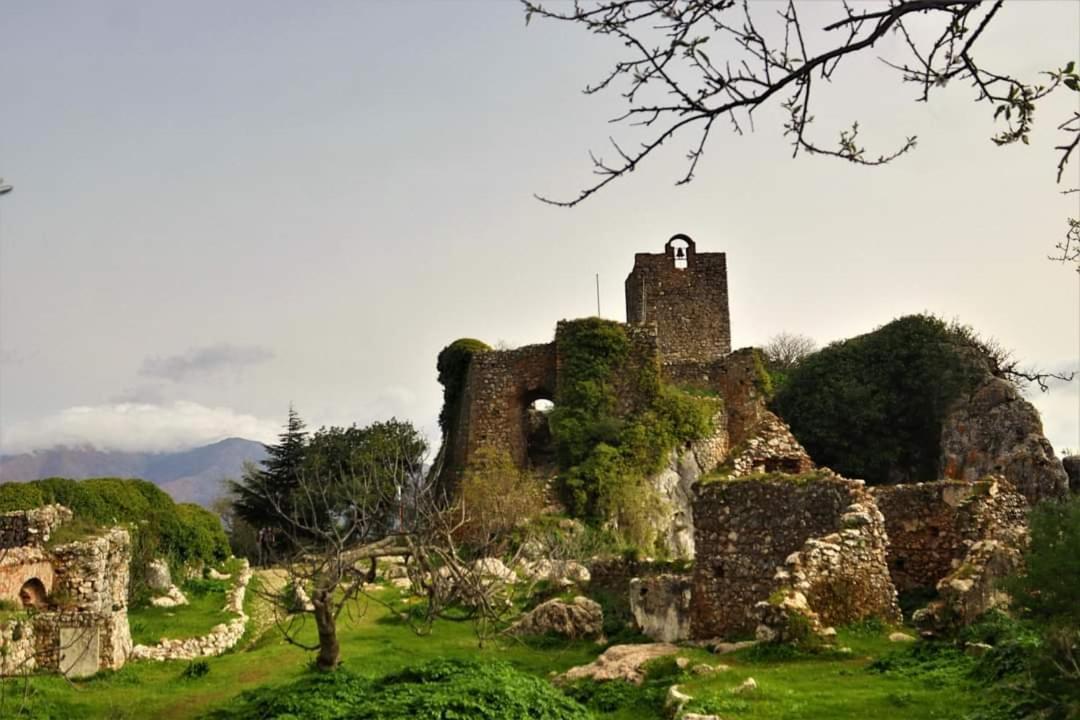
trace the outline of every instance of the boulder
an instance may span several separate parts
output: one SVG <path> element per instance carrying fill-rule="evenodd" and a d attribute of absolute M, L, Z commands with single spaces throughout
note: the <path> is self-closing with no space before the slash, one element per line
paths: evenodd
<path fill-rule="evenodd" d="M 166 561 L 162 559 L 154 559 L 149 562 L 146 569 L 145 581 L 151 591 L 162 593 L 167 593 L 173 585 L 170 570 Z"/>
<path fill-rule="evenodd" d="M 557 682 L 572 682 L 586 677 L 598 682 L 621 679 L 640 686 L 646 676 L 641 667 L 650 660 L 678 653 L 681 648 L 671 643 L 653 643 L 651 644 L 621 645 L 612 646 L 591 663 L 573 668 L 557 677 Z"/>
<path fill-rule="evenodd" d="M 573 585 L 584 586 L 590 582 L 591 576 L 587 567 L 577 561 L 569 560 L 552 560 L 544 558 L 526 562 L 522 564 L 522 574 L 531 581 L 546 581 L 556 585 L 567 587 Z"/>
<path fill-rule="evenodd" d="M 990 377 L 973 394 L 963 396 L 952 408 L 943 423 L 941 439 L 941 468 L 946 478 L 974 481 L 992 474 L 1002 474 L 1032 505 L 1044 498 L 1062 498 L 1068 492 L 1069 480 L 1064 467 L 1043 433 L 1043 427 L 1038 412 L 1032 404 L 1023 398 L 1013 384 L 1001 378 Z"/>
<path fill-rule="evenodd" d="M 570 638 L 577 638 L 601 635 L 603 626 L 603 613 L 600 605 L 587 597 L 577 596 L 569 603 L 556 599 L 550 600 L 541 604 L 528 613 L 510 628 L 508 632 L 515 635 L 541 635 L 552 634 Z"/>
<path fill-rule="evenodd" d="M 650 639 L 660 642 L 675 642 L 688 639 L 690 635 L 690 606 L 692 590 L 692 581 L 689 575 L 664 574 L 645 578 L 633 578 L 630 582 L 630 607 L 636 626 Z"/>
<path fill-rule="evenodd" d="M 153 597 L 150 601 L 153 606 L 158 607 L 169 608 L 188 604 L 187 598 L 175 585 L 171 585 L 164 596 Z"/>

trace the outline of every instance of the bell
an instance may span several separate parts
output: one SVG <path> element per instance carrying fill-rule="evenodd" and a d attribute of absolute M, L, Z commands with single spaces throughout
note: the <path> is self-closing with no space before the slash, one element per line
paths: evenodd
<path fill-rule="evenodd" d="M 679 260 L 685 258 L 685 255 L 684 248 L 680 247 L 678 247 L 676 256 Z"/>

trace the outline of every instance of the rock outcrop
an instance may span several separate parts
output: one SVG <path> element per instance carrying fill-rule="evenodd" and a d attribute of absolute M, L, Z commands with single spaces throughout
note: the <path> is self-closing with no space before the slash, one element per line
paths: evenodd
<path fill-rule="evenodd" d="M 609 648 L 591 663 L 571 669 L 556 678 L 557 682 L 563 683 L 589 678 L 599 682 L 614 680 L 624 680 L 640 686 L 646 676 L 642 668 L 649 660 L 676 654 L 681 648 L 671 643 L 651 643 L 653 644 L 617 645 Z"/>
<path fill-rule="evenodd" d="M 603 613 L 600 605 L 594 601 L 582 596 L 577 596 L 570 602 L 555 599 L 544 602 L 529 612 L 507 631 L 513 635 L 556 635 L 574 639 L 578 638 L 599 636 L 603 629 Z"/>
<path fill-rule="evenodd" d="M 630 608 L 636 625 L 641 632 L 651 639 L 660 642 L 675 642 L 690 639 L 690 603 L 692 595 L 692 579 L 690 575 L 662 574 L 651 577 L 635 578 L 630 581 Z"/>
<path fill-rule="evenodd" d="M 1014 385 L 1004 379 L 991 377 L 972 394 L 961 399 L 951 410 L 943 423 L 941 440 L 942 454 L 940 465 L 944 478 L 972 481 L 991 475 L 1003 475 L 1032 504 L 1047 498 L 1061 498 L 1067 494 L 1069 483 L 1065 470 L 1043 433 L 1042 423 L 1036 408 L 1022 397 Z"/>

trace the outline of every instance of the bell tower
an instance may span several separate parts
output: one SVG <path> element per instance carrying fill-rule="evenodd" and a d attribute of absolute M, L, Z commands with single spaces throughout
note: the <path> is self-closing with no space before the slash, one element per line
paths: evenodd
<path fill-rule="evenodd" d="M 726 265 L 726 255 L 722 253 L 697 253 L 695 242 L 688 235 L 676 234 L 668 240 L 662 253 L 636 253 L 633 269 L 625 280 L 625 290 L 628 324 L 656 324 L 659 350 L 662 364 L 713 361 L 731 352 L 731 344 Z"/>

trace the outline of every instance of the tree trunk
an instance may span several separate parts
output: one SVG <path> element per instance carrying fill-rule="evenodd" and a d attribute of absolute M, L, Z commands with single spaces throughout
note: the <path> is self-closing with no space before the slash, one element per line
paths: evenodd
<path fill-rule="evenodd" d="M 325 590 L 319 590 L 313 593 L 312 601 L 319 640 L 319 652 L 316 662 L 317 668 L 321 671 L 330 671 L 337 667 L 340 661 L 340 648 L 336 632 L 336 619 L 333 612 L 332 592 Z"/>

